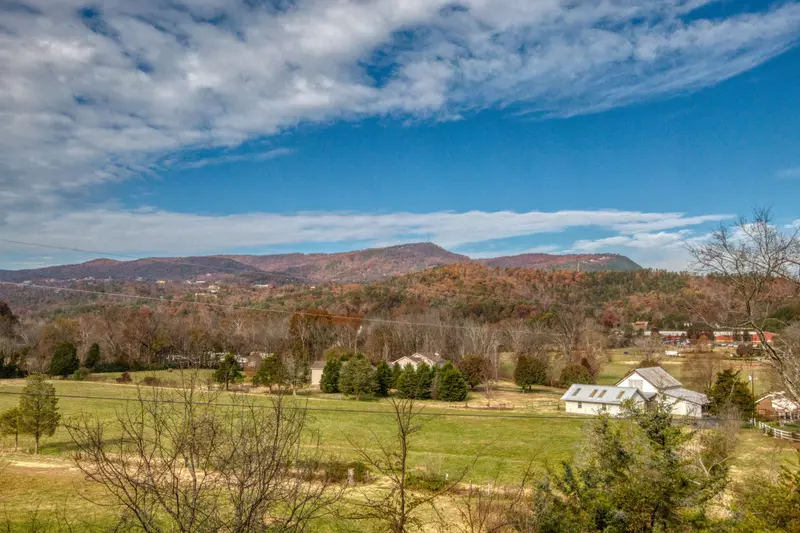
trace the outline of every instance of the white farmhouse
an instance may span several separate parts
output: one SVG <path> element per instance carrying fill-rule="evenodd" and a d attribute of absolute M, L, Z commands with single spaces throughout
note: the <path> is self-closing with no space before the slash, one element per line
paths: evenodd
<path fill-rule="evenodd" d="M 681 383 L 662 368 L 657 366 L 635 369 L 631 371 L 615 385 L 621 387 L 634 387 L 645 393 L 653 393 L 662 394 L 672 407 L 672 413 L 676 415 L 697 418 L 702 417 L 703 407 L 710 402 L 705 394 L 682 388 Z"/>
<path fill-rule="evenodd" d="M 443 360 L 439 358 L 433 359 L 420 353 L 415 353 L 409 356 L 404 356 L 390 363 L 390 365 L 398 364 L 401 368 L 405 368 L 405 366 L 410 364 L 415 369 L 420 365 L 424 363 L 431 367 L 440 366 L 443 364 Z"/>
<path fill-rule="evenodd" d="M 577 384 L 572 385 L 562 397 L 568 413 L 596 414 L 601 410 L 614 414 L 619 413 L 623 401 L 631 400 L 635 403 L 645 404 L 658 396 L 662 397 L 671 405 L 673 415 L 697 418 L 703 416 L 703 408 L 709 403 L 706 395 L 683 388 L 680 382 L 660 367 L 647 367 L 632 370 L 613 386 L 608 386 Z"/>
<path fill-rule="evenodd" d="M 623 402 L 630 400 L 638 404 L 644 404 L 655 394 L 646 394 L 633 387 L 623 387 L 579 384 L 573 384 L 561 398 L 565 403 L 567 413 L 596 415 L 603 409 L 610 414 L 619 414 Z"/>

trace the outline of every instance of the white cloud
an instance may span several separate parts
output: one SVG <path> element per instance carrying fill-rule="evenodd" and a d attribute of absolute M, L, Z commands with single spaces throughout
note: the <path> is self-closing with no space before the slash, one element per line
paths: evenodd
<path fill-rule="evenodd" d="M 709 233 L 696 234 L 692 229 L 681 229 L 677 231 L 639 232 L 592 240 L 580 240 L 575 242 L 567 253 L 591 253 L 612 252 L 627 255 L 636 262 L 649 267 L 678 271 L 690 270 L 691 256 L 686 246 L 701 243 L 709 237 Z"/>
<path fill-rule="evenodd" d="M 308 243 L 365 242 L 384 245 L 429 239 L 448 248 L 469 245 L 478 251 L 471 256 L 501 255 L 507 252 L 481 253 L 482 243 L 496 239 L 558 233 L 570 228 L 593 228 L 608 231 L 629 227 L 662 226 L 677 230 L 672 232 L 622 234 L 597 241 L 579 241 L 573 245 L 573 251 L 588 252 L 621 248 L 666 249 L 689 233 L 688 227 L 700 224 L 698 217 L 690 217 L 677 213 L 649 213 L 613 210 L 538 212 L 515 213 L 510 211 L 492 212 L 475 211 L 460 213 L 449 212 L 376 214 L 368 213 L 303 213 L 292 215 L 261 213 L 224 216 L 210 216 L 174 213 L 155 210 L 97 209 L 65 213 L 55 218 L 37 213 L 12 214 L 6 222 L 13 239 L 62 247 L 95 250 L 107 253 L 177 255 L 226 252 L 248 249 L 262 249 L 270 246 Z M 511 253 L 558 251 L 555 245 Z M 0 243 L 0 249 L 19 253 L 24 247 Z M 709 215 L 703 219 L 724 220 L 731 215 Z"/>
<path fill-rule="evenodd" d="M 796 179 L 800 178 L 800 167 L 790 167 L 792 168 L 787 168 L 779 170 L 775 175 L 780 179 Z"/>
<path fill-rule="evenodd" d="M 714 0 L 624 0 L 612 2 L 583 2 L 496 0 L 313 0 L 253 2 L 198 0 L 191 3 L 115 0 L 99 3 L 103 12 L 86 10 L 84 0 L 23 0 L 0 8 L 0 187 L 0 211 L 15 209 L 53 210 L 62 204 L 63 194 L 76 194 L 95 184 L 147 174 L 156 160 L 183 149 L 236 146 L 247 140 L 272 135 L 300 124 L 387 114 L 407 119 L 449 120 L 486 107 L 514 106 L 526 112 L 567 117 L 710 86 L 759 64 L 795 44 L 800 26 L 800 2 L 778 2 L 757 12 L 714 18 L 683 18 L 690 12 Z"/>

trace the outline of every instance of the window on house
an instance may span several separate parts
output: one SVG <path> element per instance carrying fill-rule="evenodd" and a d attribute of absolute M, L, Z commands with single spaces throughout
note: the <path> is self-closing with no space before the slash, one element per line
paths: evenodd
<path fill-rule="evenodd" d="M 626 391 L 620 391 L 618 394 L 616 399 L 618 400 L 622 398 L 624 396 L 625 392 Z"/>
<path fill-rule="evenodd" d="M 580 393 L 581 389 L 582 388 L 576 388 L 572 395 L 572 396 L 576 396 Z"/>
<path fill-rule="evenodd" d="M 591 399 L 592 398 L 595 397 L 596 393 L 597 395 L 598 389 L 594 389 L 590 394 Z"/>
<path fill-rule="evenodd" d="M 582 408 L 582 402 L 578 402 L 577 406 L 579 410 L 580 409 Z"/>
<path fill-rule="evenodd" d="M 603 398 L 607 391 L 606 390 L 602 390 L 598 396 L 598 398 Z"/>

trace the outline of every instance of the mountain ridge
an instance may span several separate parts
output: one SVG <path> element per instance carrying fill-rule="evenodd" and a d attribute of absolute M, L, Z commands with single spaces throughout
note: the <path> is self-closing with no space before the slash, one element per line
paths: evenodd
<path fill-rule="evenodd" d="M 97 258 L 83 263 L 22 270 L 0 270 L 0 281 L 20 282 L 47 279 L 63 280 L 93 278 L 98 279 L 188 281 L 210 276 L 231 278 L 242 277 L 250 281 L 285 283 L 365 282 L 383 279 L 445 265 L 462 264 L 480 264 L 488 267 L 581 270 L 593 271 L 610 270 L 634 270 L 643 268 L 625 256 L 617 254 L 524 254 L 476 259 L 449 251 L 433 243 L 424 242 L 333 253 L 296 253 L 261 255 L 237 254 L 179 257 L 153 257 L 124 261 L 102 258 Z"/>

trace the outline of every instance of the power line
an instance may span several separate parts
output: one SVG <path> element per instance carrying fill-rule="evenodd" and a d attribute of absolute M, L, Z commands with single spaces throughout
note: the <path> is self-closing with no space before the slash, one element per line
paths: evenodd
<path fill-rule="evenodd" d="M 327 318 L 361 322 L 367 322 L 387 325 L 405 325 L 443 329 L 473 330 L 473 327 L 460 325 L 446 324 L 435 324 L 387 319 L 361 317 L 344 315 L 324 314 L 303 311 L 246 306 L 210 302 L 166 300 L 160 297 L 126 294 L 122 293 L 63 287 L 57 287 L 27 283 L 0 281 L 0 285 L 6 285 L 18 287 L 25 289 L 37 289 L 103 296 L 107 296 L 131 300 L 137 300 L 154 301 L 159 303 L 182 304 L 239 310 L 280 314 L 306 316 L 318 318 Z M 508 330 L 509 331 L 528 332 L 524 329 Z"/>

